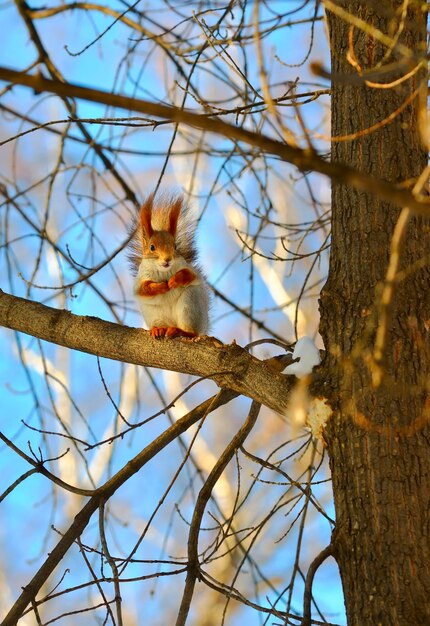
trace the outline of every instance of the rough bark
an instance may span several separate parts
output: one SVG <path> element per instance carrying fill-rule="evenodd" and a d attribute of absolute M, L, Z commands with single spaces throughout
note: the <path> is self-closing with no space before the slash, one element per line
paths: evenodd
<path fill-rule="evenodd" d="M 335 182 L 332 190 L 333 228 L 329 278 L 321 296 L 322 332 L 328 354 L 324 367 L 336 399 L 335 413 L 325 432 L 331 462 L 337 521 L 333 542 L 333 552 L 338 562 L 344 591 L 349 626 L 413 626 L 430 623 L 430 427 L 429 371 L 430 367 L 430 261 L 423 262 L 430 249 L 430 223 L 416 217 L 409 221 L 404 236 L 399 270 L 408 270 L 407 276 L 394 284 L 394 293 L 386 311 L 387 331 L 381 360 L 375 359 L 374 346 L 378 325 L 383 322 L 379 300 L 389 261 L 391 240 L 399 213 L 388 203 Z M 418 101 L 416 97 L 390 124 L 352 141 L 333 143 L 332 159 L 392 182 L 406 181 L 419 176 L 426 165 L 427 155 L 418 133 Z M 332 99 L 332 135 L 336 137 L 370 127 L 396 111 L 415 90 L 423 76 L 420 72 L 391 89 L 380 89 L 361 84 L 334 83 Z M 380 44 L 371 33 L 353 29 L 338 15 L 327 11 L 331 42 L 333 75 L 357 74 L 345 56 L 354 51 L 356 60 L 365 71 L 382 60 L 383 65 L 400 60 L 396 52 L 384 59 L 387 48 Z M 351 0 L 336 5 L 384 32 L 392 34 L 399 23 L 401 2 L 392 0 L 377 3 Z M 415 52 L 416 59 L 425 52 L 426 15 L 417 3 L 410 9 L 399 41 Z M 408 71 L 403 68 L 383 76 L 378 82 L 391 82 Z"/>

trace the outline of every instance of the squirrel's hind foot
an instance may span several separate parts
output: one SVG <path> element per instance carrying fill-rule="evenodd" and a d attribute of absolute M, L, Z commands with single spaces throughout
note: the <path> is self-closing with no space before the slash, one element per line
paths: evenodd
<path fill-rule="evenodd" d="M 180 336 L 189 338 L 193 338 L 197 336 L 197 334 L 193 332 L 189 332 L 179 328 L 175 327 L 168 327 L 165 336 L 171 338 Z"/>
<path fill-rule="evenodd" d="M 179 337 L 180 336 L 188 338 L 193 338 L 197 337 L 197 333 L 186 331 L 177 327 L 152 327 L 150 330 L 151 337 L 156 338 L 160 338 L 164 337 L 169 338 Z"/>
<path fill-rule="evenodd" d="M 151 337 L 156 338 L 164 337 L 165 336 L 168 329 L 169 328 L 163 327 L 153 327 L 150 329 L 150 333 Z"/>

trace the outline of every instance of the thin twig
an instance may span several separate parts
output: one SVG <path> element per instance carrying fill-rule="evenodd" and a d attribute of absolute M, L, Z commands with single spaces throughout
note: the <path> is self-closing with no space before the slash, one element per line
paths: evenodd
<path fill-rule="evenodd" d="M 176 626 L 184 626 L 186 622 L 190 607 L 196 581 L 199 577 L 198 542 L 201 524 L 206 505 L 210 498 L 215 485 L 228 464 L 233 457 L 236 451 L 244 442 L 254 426 L 260 411 L 261 405 L 253 400 L 250 411 L 245 422 L 221 455 L 210 473 L 206 481 L 201 489 L 195 506 L 190 528 L 188 540 L 188 564 L 186 581 L 182 599 L 176 622 Z"/>
<path fill-rule="evenodd" d="M 332 544 L 330 544 L 323 550 L 319 554 L 313 561 L 309 567 L 305 583 L 303 606 L 303 618 L 300 626 L 311 626 L 311 612 L 312 590 L 313 580 L 318 569 L 325 560 L 333 554 Z"/>

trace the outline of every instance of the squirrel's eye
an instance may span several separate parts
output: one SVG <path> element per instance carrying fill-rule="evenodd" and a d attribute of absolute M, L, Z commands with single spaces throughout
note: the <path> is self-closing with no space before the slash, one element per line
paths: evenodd
<path fill-rule="evenodd" d="M 155 251 L 155 245 L 153 244 L 150 245 L 150 250 L 153 251 Z"/>

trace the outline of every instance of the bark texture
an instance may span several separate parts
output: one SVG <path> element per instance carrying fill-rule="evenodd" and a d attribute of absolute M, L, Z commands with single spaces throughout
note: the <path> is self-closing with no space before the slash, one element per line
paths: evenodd
<path fill-rule="evenodd" d="M 389 261 L 391 239 L 400 212 L 394 206 L 335 182 L 332 191 L 333 227 L 329 279 L 321 295 L 322 333 L 328 354 L 325 363 L 325 371 L 331 382 L 336 411 L 325 432 L 331 462 L 337 519 L 333 548 L 343 584 L 349 626 L 411 626 L 430 624 L 430 397 L 429 392 L 430 348 L 430 273 L 428 256 L 430 248 L 430 221 L 412 217 L 404 233 L 399 271 L 407 271 L 394 286 L 394 293 L 386 310 L 387 331 L 380 361 L 375 360 L 374 347 L 377 328 L 383 321 L 379 300 Z M 333 76 L 357 75 L 356 67 L 364 71 L 392 64 L 393 70 L 371 81 L 389 83 L 410 71 L 425 52 L 426 15 L 417 2 L 410 8 L 402 24 L 402 2 L 395 0 L 375 2 L 352 0 L 337 2 L 337 6 L 371 26 L 366 32 L 353 26 L 337 13 L 327 11 L 331 43 Z M 420 175 L 425 167 L 427 156 L 418 132 L 418 100 L 417 96 L 392 121 L 373 132 L 348 141 L 333 143 L 332 158 L 393 183 L 410 180 Z M 337 137 L 371 127 L 401 108 L 425 77 L 418 71 L 410 79 L 388 89 L 376 88 L 359 82 L 333 81 L 332 110 L 332 136 Z M 409 64 L 402 64 L 403 57 L 396 47 L 392 52 L 379 42 L 373 28 L 391 36 L 399 32 L 398 42 L 413 51 Z"/>

